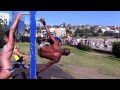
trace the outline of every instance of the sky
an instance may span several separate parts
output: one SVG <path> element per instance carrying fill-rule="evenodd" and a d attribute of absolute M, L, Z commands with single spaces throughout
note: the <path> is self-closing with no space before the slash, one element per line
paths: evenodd
<path fill-rule="evenodd" d="M 97 25 L 109 25 L 107 26 L 119 25 L 120 27 L 120 11 L 37 11 L 36 14 L 37 18 L 45 18 L 48 25 L 59 25 L 63 23 L 64 21 L 65 23 L 66 24 L 77 25 L 82 24 Z M 28 24 L 30 23 L 29 17 L 27 16 L 25 16 L 25 23 Z M 21 12 L 25 12 L 25 13 L 29 11 L 23 11 Z M 37 24 L 41 23 L 37 21 Z"/>
<path fill-rule="evenodd" d="M 45 18 L 47 23 L 47 24 L 52 25 L 59 25 L 63 23 L 64 21 L 67 24 L 75 25 L 82 24 L 97 25 L 120 25 L 120 11 L 37 11 L 36 16 L 39 18 Z M 27 24 L 27 19 L 26 22 Z"/>

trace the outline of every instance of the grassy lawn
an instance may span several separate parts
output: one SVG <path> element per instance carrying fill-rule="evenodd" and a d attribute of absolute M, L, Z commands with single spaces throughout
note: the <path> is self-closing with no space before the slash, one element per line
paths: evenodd
<path fill-rule="evenodd" d="M 71 55 L 68 57 L 62 57 L 61 62 L 65 63 L 63 64 L 75 65 L 73 66 L 84 67 L 88 67 L 97 68 L 100 72 L 105 74 L 108 75 L 116 76 L 120 77 L 120 67 L 119 69 L 120 65 L 120 59 L 118 58 L 113 57 L 115 56 L 104 54 L 100 54 L 96 52 L 87 52 L 80 50 L 79 50 L 76 48 L 70 46 L 66 46 L 71 49 Z M 64 47 L 66 47 L 65 45 Z M 64 68 L 65 70 L 65 67 Z"/>
<path fill-rule="evenodd" d="M 106 54 L 102 54 L 92 51 L 93 52 L 88 52 L 80 50 L 74 47 L 64 45 L 63 47 L 62 45 L 62 48 L 66 47 L 70 49 L 71 50 L 71 54 L 68 56 L 67 57 L 65 56 L 62 57 L 60 63 L 59 61 L 58 66 L 66 72 L 70 74 L 75 78 L 80 78 L 80 76 L 75 73 L 73 69 L 68 66 L 68 65 L 72 65 L 78 67 L 88 67 L 97 68 L 100 72 L 104 74 L 113 76 L 120 77 L 120 60 L 119 58 L 115 58 L 114 56 Z M 17 44 L 21 47 L 21 51 L 23 52 L 27 51 L 27 52 L 31 51 L 29 50 L 30 48 L 30 44 L 28 43 L 19 43 Z M 39 61 L 43 63 L 45 63 L 49 61 L 46 59 L 40 58 L 36 53 L 37 57 L 36 56 L 37 60 L 38 61 Z M 37 49 L 37 46 L 36 47 Z M 37 53 L 37 50 L 36 51 Z"/>

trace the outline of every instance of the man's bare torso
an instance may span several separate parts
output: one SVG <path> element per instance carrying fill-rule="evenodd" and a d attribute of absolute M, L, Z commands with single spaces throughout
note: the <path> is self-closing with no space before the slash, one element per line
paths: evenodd
<path fill-rule="evenodd" d="M 40 57 L 49 59 L 50 60 L 54 60 L 55 57 L 61 58 L 61 50 L 60 46 L 58 42 L 56 42 L 54 43 L 49 46 L 45 46 L 40 49 L 40 51 L 38 51 L 38 53 L 40 56 Z"/>

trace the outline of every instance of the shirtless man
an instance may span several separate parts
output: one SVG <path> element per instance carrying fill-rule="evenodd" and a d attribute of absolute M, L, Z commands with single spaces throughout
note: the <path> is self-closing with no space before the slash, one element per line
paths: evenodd
<path fill-rule="evenodd" d="M 0 56 L 0 67 L 1 65 L 0 74 L 0 79 L 7 79 L 11 76 L 14 71 L 14 67 L 13 69 L 12 64 L 10 61 L 10 59 L 12 56 L 13 51 L 15 43 L 15 33 L 16 27 L 18 23 L 21 18 L 22 15 L 20 13 L 16 18 L 16 19 L 11 28 L 9 29 L 11 30 L 6 31 L 4 34 L 4 39 L 6 43 L 6 44 L 3 49 Z"/>
<path fill-rule="evenodd" d="M 48 46 L 43 45 L 45 46 L 40 46 L 38 49 L 38 55 L 43 58 L 44 58 L 51 60 L 37 71 L 37 75 L 41 72 L 45 70 L 52 65 L 60 61 L 61 55 L 66 55 L 67 57 L 70 53 L 70 50 L 66 48 L 62 49 L 61 48 L 59 43 L 54 37 L 51 33 L 46 24 L 45 20 L 43 18 L 39 20 L 41 21 L 41 22 L 45 28 L 47 33 L 48 33 L 48 34 L 50 38 L 53 42 L 53 43 Z"/>

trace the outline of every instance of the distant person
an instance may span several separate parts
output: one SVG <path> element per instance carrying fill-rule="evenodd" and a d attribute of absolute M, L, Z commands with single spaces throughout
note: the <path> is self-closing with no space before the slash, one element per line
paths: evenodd
<path fill-rule="evenodd" d="M 107 49 L 107 38 L 105 38 L 103 42 L 104 48 L 105 49 Z"/>
<path fill-rule="evenodd" d="M 73 38 L 71 38 L 70 41 L 70 45 L 73 45 Z"/>

